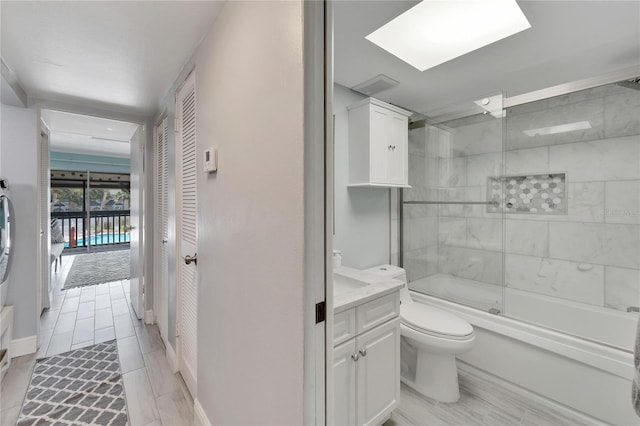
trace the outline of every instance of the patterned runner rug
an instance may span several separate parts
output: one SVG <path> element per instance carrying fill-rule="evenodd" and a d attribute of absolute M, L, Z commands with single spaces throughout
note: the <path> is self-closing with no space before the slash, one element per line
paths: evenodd
<path fill-rule="evenodd" d="M 68 275 L 64 283 L 63 289 L 75 287 L 95 285 L 109 282 L 122 280 L 130 278 L 130 250 L 117 250 L 113 251 L 76 255 Z"/>
<path fill-rule="evenodd" d="M 120 370 L 116 340 L 106 342 L 37 360 L 30 381 L 26 396 L 16 426 L 35 425 L 128 425 L 128 417 L 122 378 Z"/>

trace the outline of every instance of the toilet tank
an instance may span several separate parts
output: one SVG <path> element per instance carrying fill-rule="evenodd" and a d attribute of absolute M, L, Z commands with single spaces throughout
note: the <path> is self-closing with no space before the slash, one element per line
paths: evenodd
<path fill-rule="evenodd" d="M 367 272 L 374 274 L 383 276 L 401 281 L 405 284 L 400 290 L 400 299 L 401 305 L 408 306 L 409 303 L 413 303 L 408 287 L 407 282 L 406 271 L 402 268 L 392 265 L 388 264 L 384 264 L 365 270 Z"/>
<path fill-rule="evenodd" d="M 406 271 L 402 268 L 388 264 L 378 266 L 365 270 L 367 272 L 399 280 L 407 284 Z"/>

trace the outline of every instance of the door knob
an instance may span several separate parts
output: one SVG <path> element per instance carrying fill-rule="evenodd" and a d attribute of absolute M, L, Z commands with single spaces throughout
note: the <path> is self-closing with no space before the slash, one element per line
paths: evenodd
<path fill-rule="evenodd" d="M 190 265 L 192 262 L 197 265 L 197 253 L 192 256 L 187 255 L 184 257 L 185 263 L 185 264 Z"/>

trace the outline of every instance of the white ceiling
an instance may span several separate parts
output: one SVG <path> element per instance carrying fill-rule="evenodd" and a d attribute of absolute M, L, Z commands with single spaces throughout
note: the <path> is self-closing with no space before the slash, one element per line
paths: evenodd
<path fill-rule="evenodd" d="M 50 110 L 42 110 L 42 119 L 50 132 L 50 150 L 60 152 L 129 158 L 130 154 L 130 141 L 138 128 L 137 124 L 89 116 Z"/>
<path fill-rule="evenodd" d="M 420 72 L 366 40 L 365 36 L 410 7 L 418 1 L 340 1 L 335 1 L 335 80 L 349 88 L 382 73 L 400 82 L 399 86 L 375 95 L 381 99 L 424 113 L 487 96 L 502 90 L 510 96 L 603 74 L 632 66 L 640 67 L 640 1 L 518 1 L 532 28 L 424 72 Z M 14 72 L 20 84 L 30 96 L 105 106 L 121 111 L 147 115 L 152 114 L 220 10 L 221 1 L 2 1 L 1 5 L 1 56 Z"/>
<path fill-rule="evenodd" d="M 151 115 L 210 26 L 223 3 L 219 1 L 12 1 L 2 0 L 0 4 L 1 12 L 1 56 L 17 77 L 18 81 L 29 96 L 71 102 L 90 103 L 136 114 Z"/>
<path fill-rule="evenodd" d="M 640 76 L 640 1 L 518 1 L 532 28 L 423 72 L 419 71 L 365 39 L 367 35 L 417 3 L 417 1 L 336 1 L 335 6 L 335 82 L 348 87 L 352 87 L 379 74 L 384 74 L 400 82 L 399 86 L 373 95 L 381 99 L 428 115 L 452 105 L 463 104 L 503 91 L 509 97 L 565 83 L 599 76 L 628 67 L 637 67 Z"/>

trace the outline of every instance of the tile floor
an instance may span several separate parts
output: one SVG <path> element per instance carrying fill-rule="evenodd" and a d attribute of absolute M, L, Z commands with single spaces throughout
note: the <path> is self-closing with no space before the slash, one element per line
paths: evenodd
<path fill-rule="evenodd" d="M 120 281 L 94 286 L 64 290 L 59 290 L 72 263 L 72 256 L 65 256 L 63 266 L 58 268 L 58 272 L 51 275 L 54 294 L 50 309 L 44 312 L 41 318 L 40 347 L 36 354 L 14 358 L 0 390 L 0 425 L 13 425 L 17 419 L 35 360 L 44 357 L 116 338 L 117 342 L 131 426 L 160 425 L 168 426 L 193 424 L 193 400 L 180 376 L 173 373 L 165 356 L 165 349 L 156 326 L 149 326 L 137 319 L 130 305 L 129 281 Z"/>

